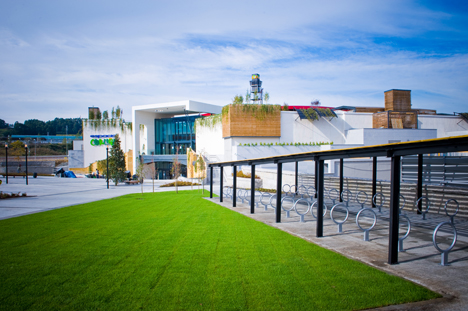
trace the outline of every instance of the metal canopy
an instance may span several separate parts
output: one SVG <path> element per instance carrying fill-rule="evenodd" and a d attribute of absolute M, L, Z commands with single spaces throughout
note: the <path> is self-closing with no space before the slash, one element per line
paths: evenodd
<path fill-rule="evenodd" d="M 457 152 L 468 151 L 468 135 L 459 136 L 444 138 L 416 141 L 395 143 L 379 145 L 330 150 L 290 154 L 270 157 L 231 161 L 213 163 L 209 163 L 209 167 L 213 166 L 216 167 L 227 166 L 254 165 L 274 163 L 284 163 L 308 160 L 313 160 L 317 161 L 322 160 L 367 157 L 386 157 L 438 153 Z"/>
<path fill-rule="evenodd" d="M 223 202 L 223 167 L 228 166 L 233 166 L 235 172 L 237 166 L 248 165 L 252 166 L 251 185 L 251 213 L 254 213 L 254 191 L 255 165 L 273 163 L 277 164 L 276 210 L 275 214 L 277 223 L 281 222 L 282 163 L 296 162 L 296 172 L 298 161 L 315 160 L 315 183 L 317 203 L 317 216 L 316 237 L 323 237 L 323 215 L 324 193 L 324 160 L 333 159 L 340 159 L 340 191 L 342 187 L 342 170 L 344 158 L 373 157 L 373 190 L 376 182 L 376 157 L 383 156 L 391 158 L 390 210 L 388 264 L 398 264 L 399 204 L 401 169 L 401 156 L 412 155 L 420 155 L 424 154 L 468 151 L 468 135 L 453 137 L 370 146 L 300 153 L 270 157 L 213 163 L 209 164 L 210 170 L 210 197 L 212 197 L 213 181 L 213 167 L 220 167 L 220 202 Z M 236 177 L 234 177 L 234 191 L 236 191 Z M 420 185 L 422 178 L 418 178 L 418 189 Z M 422 161 L 419 165 L 419 171 L 422 166 Z M 419 196 L 422 190 L 418 190 Z M 233 203 L 235 207 L 235 198 Z"/>

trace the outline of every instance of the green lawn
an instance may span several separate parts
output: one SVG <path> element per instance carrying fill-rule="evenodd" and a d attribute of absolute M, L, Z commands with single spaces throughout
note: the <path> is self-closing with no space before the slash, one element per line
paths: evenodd
<path fill-rule="evenodd" d="M 440 295 L 414 284 L 354 261 L 207 201 L 196 191 L 183 191 L 177 194 L 173 192 L 137 194 L 0 221 L 0 310 L 140 310 L 317 310 L 351 310 L 375 307 L 434 298 Z"/>

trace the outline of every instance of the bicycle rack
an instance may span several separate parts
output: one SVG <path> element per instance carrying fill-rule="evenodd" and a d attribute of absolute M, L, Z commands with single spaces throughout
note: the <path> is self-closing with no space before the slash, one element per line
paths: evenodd
<path fill-rule="evenodd" d="M 285 195 L 289 195 L 291 191 L 291 186 L 288 184 L 284 184 L 282 190 L 283 188 L 283 193 L 284 191 Z"/>
<path fill-rule="evenodd" d="M 433 244 L 436 249 L 441 253 L 441 265 L 443 266 L 447 266 L 449 265 L 448 260 L 448 255 L 455 245 L 457 241 L 457 231 L 455 226 L 452 222 L 446 221 L 448 222 L 443 222 L 438 225 L 435 229 L 433 235 Z M 452 227 L 453 233 L 453 240 L 450 246 L 446 249 L 441 249 L 436 242 L 437 234 L 440 228 L 445 225 L 449 225 L 448 226 Z"/>
<path fill-rule="evenodd" d="M 358 213 L 356 217 L 356 223 L 359 228 L 363 231 L 364 231 L 364 241 L 369 241 L 369 232 L 375 227 L 377 220 L 377 216 L 373 209 L 369 208 L 362 208 Z M 359 222 L 359 219 L 362 214 L 365 211 L 370 211 L 372 214 L 374 219 L 373 223 L 370 227 L 366 229 L 361 226 Z"/>
<path fill-rule="evenodd" d="M 293 198 L 295 198 L 297 194 L 297 189 L 295 185 L 291 185 L 290 188 L 290 194 L 291 194 Z"/>
<path fill-rule="evenodd" d="M 352 192 L 349 190 L 348 189 L 344 190 L 341 194 L 341 197 L 344 203 L 346 203 L 346 207 L 349 207 L 349 202 L 351 201 L 352 197 Z M 345 198 L 345 193 L 347 198 L 346 200 Z"/>
<path fill-rule="evenodd" d="M 453 199 L 448 199 L 450 200 L 447 200 L 444 206 L 445 213 L 450 219 L 450 221 L 453 225 L 454 223 L 454 218 L 458 212 L 459 210 L 459 204 L 457 200 Z M 448 203 L 452 201 L 455 202 L 455 203 L 457 207 L 455 213 L 452 215 L 449 214 L 447 210 Z"/>
<path fill-rule="evenodd" d="M 262 204 L 264 206 L 264 210 L 267 211 L 268 209 L 268 205 L 270 205 L 270 199 L 272 195 L 272 194 L 267 192 L 263 192 L 261 193 L 260 204 Z"/>
<path fill-rule="evenodd" d="M 334 206 L 336 201 L 339 197 L 339 191 L 335 188 L 331 188 L 328 192 L 328 196 L 331 201 Z"/>
<path fill-rule="evenodd" d="M 261 192 L 257 190 L 255 190 L 254 193 L 254 199 L 255 207 L 258 208 L 259 206 L 260 201 L 262 197 L 262 192 Z"/>
<path fill-rule="evenodd" d="M 297 190 L 298 195 L 300 195 L 302 199 L 303 198 L 305 197 L 303 196 L 307 194 L 307 189 L 304 185 L 300 185 Z"/>
<path fill-rule="evenodd" d="M 311 201 L 309 202 L 314 202 L 315 198 L 316 190 L 313 186 L 309 186 L 307 189 L 307 191 L 308 199 Z"/>
<path fill-rule="evenodd" d="M 294 207 L 294 199 L 292 197 L 286 196 L 282 198 L 281 201 L 282 202 L 281 207 L 286 213 L 286 217 L 289 218 L 290 218 L 290 212 Z M 285 204 L 283 204 L 287 201 L 290 201 L 292 203 L 290 208 L 289 209 L 285 208 Z"/>
<path fill-rule="evenodd" d="M 342 226 L 347 220 L 349 216 L 349 209 L 342 203 L 338 203 L 333 206 L 330 211 L 330 217 L 334 223 L 338 225 L 338 233 L 342 233 Z M 337 221 L 333 216 L 333 212 L 334 212 L 336 207 L 340 207 L 341 205 L 346 211 L 346 216 L 343 221 Z"/>
<path fill-rule="evenodd" d="M 313 207 L 317 205 L 319 203 L 316 201 L 314 201 L 311 206 L 310 210 L 312 215 L 315 219 L 317 218 L 315 214 L 314 215 Z M 327 207 L 328 208 L 326 204 L 325 203 L 324 201 L 323 206 L 323 216 L 325 216 L 327 211 Z"/>
<path fill-rule="evenodd" d="M 293 206 L 296 212 L 300 217 L 300 222 L 305 222 L 304 217 L 309 211 L 311 207 L 311 205 L 309 201 L 305 199 L 301 198 L 295 201 Z M 304 202 L 307 206 L 307 210 L 303 213 L 299 212 L 298 207 L 297 209 L 298 202 Z"/>
<path fill-rule="evenodd" d="M 429 198 L 425 196 L 421 196 L 416 202 L 416 206 L 417 210 L 421 212 L 423 217 L 423 218 L 421 219 L 426 220 L 426 215 L 428 212 L 431 204 Z M 426 210 L 424 211 L 420 210 L 419 207 L 419 202 L 423 199 L 427 200 L 426 201 Z"/>
<path fill-rule="evenodd" d="M 272 194 L 269 201 L 269 205 L 274 209 L 276 210 L 276 204 L 277 196 L 276 194 Z"/>
<path fill-rule="evenodd" d="M 400 237 L 398 240 L 398 252 L 404 252 L 403 242 L 408 236 L 411 230 L 411 222 L 409 218 L 405 215 L 401 214 L 399 215 L 400 219 L 399 223 L 401 224 L 402 223 L 401 218 L 405 218 L 407 222 L 408 226 L 407 232 L 406 232 L 404 236 Z"/>
<path fill-rule="evenodd" d="M 359 191 L 356 195 L 356 202 L 361 205 L 361 209 L 364 209 L 364 206 L 368 199 L 368 197 L 367 193 L 363 191 Z M 362 202 L 360 199 L 360 194 L 364 194 L 365 196 L 364 200 Z"/>
<path fill-rule="evenodd" d="M 224 186 L 223 189 L 223 194 L 224 194 L 226 198 L 231 198 L 232 200 L 232 190 L 230 186 Z"/>
<path fill-rule="evenodd" d="M 381 214 L 381 209 L 385 203 L 385 197 L 382 192 L 378 192 L 373 196 L 372 200 L 373 204 L 374 202 L 375 208 L 376 206 Z M 377 199 L 378 197 L 381 203 L 380 205 L 378 204 L 377 203 Z"/>
<path fill-rule="evenodd" d="M 399 206 L 399 214 L 402 214 L 403 212 L 403 210 L 406 204 L 406 198 L 402 195 L 400 193 L 399 198 L 400 198 L 399 203 L 401 203 L 401 199 L 403 199 L 403 204 L 400 208 Z"/>

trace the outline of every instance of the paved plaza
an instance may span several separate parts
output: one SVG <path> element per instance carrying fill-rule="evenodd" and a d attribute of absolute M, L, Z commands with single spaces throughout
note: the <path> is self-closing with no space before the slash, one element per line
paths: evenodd
<path fill-rule="evenodd" d="M 468 310 L 468 239 L 466 227 L 468 223 L 465 219 L 456 219 L 456 225 L 460 232 L 457 243 L 448 258 L 450 266 L 440 266 L 441 254 L 433 247 L 432 234 L 436 224 L 446 220 L 442 215 L 427 215 L 427 221 L 420 220 L 421 215 L 409 215 L 413 223 L 410 235 L 404 241 L 404 252 L 399 252 L 399 265 L 388 265 L 388 210 L 378 214 L 377 226 L 369 233 L 369 241 L 364 241 L 362 232 L 355 223 L 356 209 L 350 213 L 348 221 L 344 224 L 342 233 L 337 232 L 338 226 L 330 219 L 329 210 L 324 218 L 324 238 L 315 238 L 315 219 L 310 212 L 304 218 L 305 222 L 301 222 L 299 217 L 293 210 L 289 219 L 283 211 L 281 223 L 275 223 L 275 210 L 268 206 L 267 210 L 261 205 L 255 209 L 255 214 L 250 214 L 250 205 L 237 201 L 237 207 L 232 208 L 232 201 L 225 197 L 223 203 L 219 203 L 219 198 L 208 199 L 220 205 L 324 247 L 392 274 L 397 275 L 441 293 L 444 297 L 433 301 L 386 307 L 380 310 Z M 24 178 L 9 178 L 8 185 L 2 177 L 3 183 L 0 187 L 2 192 L 27 193 L 27 197 L 0 200 L 0 219 L 15 217 L 114 197 L 127 194 L 141 192 L 141 186 L 120 184 L 116 187 L 111 182 L 108 190 L 104 179 L 42 177 L 30 178 L 27 186 Z M 159 188 L 159 185 L 167 183 L 167 180 L 156 180 L 155 185 L 155 192 L 175 190 L 173 188 Z M 143 185 L 143 192 L 153 192 L 153 182 L 147 179 Z M 215 192 L 219 191 L 219 186 L 215 185 Z M 446 234 L 449 240 L 450 235 Z"/>

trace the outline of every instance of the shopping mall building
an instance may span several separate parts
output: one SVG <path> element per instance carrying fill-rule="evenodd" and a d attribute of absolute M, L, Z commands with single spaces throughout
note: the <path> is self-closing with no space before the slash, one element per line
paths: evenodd
<path fill-rule="evenodd" d="M 381 107 L 353 107 L 291 106 L 274 110 L 256 118 L 247 106 L 231 106 L 220 116 L 222 107 L 190 100 L 132 107 L 132 124 L 121 119 L 112 121 L 87 119 L 83 124 L 83 143 L 76 142 L 77 148 L 70 153 L 70 168 L 87 167 L 94 162 L 106 158 L 106 147 L 110 146 L 117 133 L 120 137 L 122 148 L 127 155 L 128 168 L 134 172 L 139 158 L 146 163 L 154 162 L 160 179 L 170 178 L 170 168 L 176 157 L 183 166 L 183 176 L 188 164 L 186 154 L 189 147 L 210 162 L 227 161 L 319 150 L 335 149 L 455 136 L 468 134 L 468 122 L 463 114 L 437 114 L 435 110 L 413 109 L 411 105 L 411 92 L 407 90 L 391 90 L 384 92 L 385 102 Z M 337 164 L 332 161 L 326 163 L 327 173 L 334 173 Z M 305 164 L 300 170 L 305 173 L 313 173 L 314 166 Z M 367 165 L 363 159 L 362 171 Z M 286 166 L 284 170 L 295 170 Z"/>

